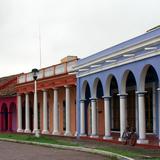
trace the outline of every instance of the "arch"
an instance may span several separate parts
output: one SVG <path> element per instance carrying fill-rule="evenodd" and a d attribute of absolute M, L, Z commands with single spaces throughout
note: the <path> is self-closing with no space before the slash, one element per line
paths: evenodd
<path fill-rule="evenodd" d="M 9 107 L 9 112 L 11 112 L 16 108 L 16 104 L 13 102 L 12 102 Z"/>
<path fill-rule="evenodd" d="M 102 134 L 103 136 L 105 132 L 104 125 L 104 101 L 102 97 L 104 96 L 103 92 L 103 88 L 101 80 L 98 78 L 96 78 L 93 82 L 92 94 L 92 98 L 96 98 L 96 120 L 97 124 L 96 125 L 97 129 L 97 133 L 102 136 Z"/>
<path fill-rule="evenodd" d="M 117 81 L 114 75 L 112 74 L 110 74 L 107 78 L 105 88 L 105 96 L 109 97 L 110 95 L 111 83 L 113 79 L 113 77 L 116 81 L 118 87 L 118 85 Z M 118 90 L 119 90 L 119 89 L 118 88 Z"/>
<path fill-rule="evenodd" d="M 118 131 L 120 130 L 120 111 L 119 96 L 117 94 L 119 93 L 118 88 L 118 83 L 114 75 L 110 75 L 108 78 L 108 81 L 107 96 L 111 96 L 110 100 L 111 116 L 111 130 Z"/>
<path fill-rule="evenodd" d="M 86 91 L 88 87 L 90 91 L 90 89 L 89 84 L 87 80 L 86 79 L 83 83 L 81 91 L 81 99 L 85 99 L 86 97 Z"/>
<path fill-rule="evenodd" d="M 8 108 L 6 103 L 3 103 L 1 108 L 1 112 L 4 112 L 6 109 L 8 112 Z"/>
<path fill-rule="evenodd" d="M 130 70 L 126 70 L 123 75 L 121 81 L 121 94 L 125 94 L 127 95 L 126 100 L 126 109 L 125 107 L 126 113 L 126 126 L 128 126 L 133 127 L 136 131 L 138 127 L 138 122 L 136 116 L 137 110 L 135 93 L 136 91 L 136 87 L 137 85 L 135 77 L 132 71 Z"/>
<path fill-rule="evenodd" d="M 84 123 L 85 127 L 85 132 L 88 136 L 91 132 L 91 128 L 90 130 L 91 126 L 90 123 L 91 123 L 90 119 L 90 115 L 91 111 L 90 113 L 91 108 L 90 101 L 91 95 L 90 88 L 89 84 L 87 80 L 84 80 L 82 84 L 81 93 L 81 100 L 85 100 L 84 103 L 85 101 L 84 108 L 85 106 L 84 110 L 84 114 L 85 124 Z"/>
<path fill-rule="evenodd" d="M 157 73 L 155 69 L 152 65 L 147 65 L 147 68 L 144 79 L 144 90 L 147 91 L 145 95 L 145 118 L 146 128 L 146 132 L 155 133 L 156 133 L 156 128 L 157 130 L 156 123 L 157 123 L 156 120 L 155 121 L 157 115 L 156 114 L 156 109 L 158 112 L 158 109 L 155 104 L 158 99 L 157 98 L 159 97 L 154 96 L 154 93 L 156 93 L 156 89 L 158 85 L 158 77 Z"/>
<path fill-rule="evenodd" d="M 145 82 L 147 73 L 149 68 L 152 67 L 154 71 L 156 74 L 157 79 L 158 79 L 158 75 L 156 69 L 150 64 L 148 64 L 144 66 L 141 72 L 140 77 L 139 87 L 139 91 L 145 91 Z"/>
<path fill-rule="evenodd" d="M 6 103 L 3 103 L 2 105 L 1 112 L 2 116 L 1 114 L 1 128 L 3 131 L 7 131 L 8 129 L 8 108 Z"/>
<path fill-rule="evenodd" d="M 123 74 L 121 81 L 121 94 L 126 94 L 127 81 L 129 77 L 129 75 L 132 76 L 137 86 L 137 83 L 134 75 L 132 71 L 130 70 L 126 70 Z"/>
<path fill-rule="evenodd" d="M 93 83 L 92 90 L 92 94 L 93 98 L 96 98 L 97 96 L 97 91 L 99 85 L 102 89 L 102 95 L 104 93 L 103 90 L 102 83 L 100 79 L 98 78 L 96 78 Z"/>

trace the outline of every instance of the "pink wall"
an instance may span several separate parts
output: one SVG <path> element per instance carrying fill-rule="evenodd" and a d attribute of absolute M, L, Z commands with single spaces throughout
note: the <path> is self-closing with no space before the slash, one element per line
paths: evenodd
<path fill-rule="evenodd" d="M 8 116 L 8 123 L 7 121 L 8 130 L 16 131 L 17 129 L 17 97 L 15 96 L 16 97 L 12 97 L 0 98 L 0 112 L 2 112 L 2 108 L 5 103 L 6 108 L 7 106 Z M 0 130 L 4 130 L 5 128 L 4 126 L 6 122 L 5 123 L 5 118 L 4 114 L 1 113 L 0 116 Z"/>

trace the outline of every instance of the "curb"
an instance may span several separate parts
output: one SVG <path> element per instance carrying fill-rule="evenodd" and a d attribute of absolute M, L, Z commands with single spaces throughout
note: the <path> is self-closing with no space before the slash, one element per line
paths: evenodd
<path fill-rule="evenodd" d="M 84 147 L 72 146 L 68 146 L 55 144 L 51 144 L 45 143 L 35 142 L 25 141 L 12 139 L 4 138 L 0 138 L 0 141 L 14 142 L 19 143 L 26 144 L 30 144 L 42 146 L 54 148 L 61 149 L 71 150 L 80 151 L 84 152 L 97 154 L 105 156 L 115 157 L 119 159 L 123 158 L 125 160 L 135 160 L 132 158 L 128 157 L 120 155 L 121 154 L 114 153 L 107 151 L 103 151 L 101 150 L 88 148 Z"/>

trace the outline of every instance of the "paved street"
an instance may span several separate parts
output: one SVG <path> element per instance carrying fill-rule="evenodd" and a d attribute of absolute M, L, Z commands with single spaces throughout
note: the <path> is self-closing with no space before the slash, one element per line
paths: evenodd
<path fill-rule="evenodd" d="M 7 142 L 1 142 L 0 140 L 0 160 L 98 160 L 106 160 L 106 158 L 102 156 L 98 155 L 81 152 L 68 150 L 62 150 L 58 149 L 50 148 L 39 146 L 32 145 L 22 144 Z"/>

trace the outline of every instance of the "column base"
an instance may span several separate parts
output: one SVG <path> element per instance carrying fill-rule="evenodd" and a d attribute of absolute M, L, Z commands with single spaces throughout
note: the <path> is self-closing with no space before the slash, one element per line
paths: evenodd
<path fill-rule="evenodd" d="M 137 144 L 148 144 L 149 142 L 149 140 L 143 139 L 138 139 L 137 142 Z"/>
<path fill-rule="evenodd" d="M 71 132 L 65 132 L 64 135 L 67 136 L 72 136 Z"/>
<path fill-rule="evenodd" d="M 31 130 L 29 129 L 25 129 L 25 131 L 23 132 L 27 133 L 31 133 Z"/>
<path fill-rule="evenodd" d="M 76 138 L 78 135 L 77 130 L 74 135 Z"/>
<path fill-rule="evenodd" d="M 52 134 L 53 135 L 59 135 L 61 134 L 57 131 L 53 131 Z"/>
<path fill-rule="evenodd" d="M 118 141 L 121 142 L 123 141 L 121 136 L 120 138 L 119 136 Z"/>
<path fill-rule="evenodd" d="M 37 133 L 38 132 L 39 134 L 39 130 L 37 129 L 35 129 L 31 132 L 33 133 Z"/>
<path fill-rule="evenodd" d="M 42 134 L 49 134 L 49 131 L 48 130 L 44 130 L 43 129 Z"/>
<path fill-rule="evenodd" d="M 40 136 L 40 131 L 38 129 L 34 129 L 32 133 L 36 134 L 35 135 L 35 137 L 39 138 Z"/>
<path fill-rule="evenodd" d="M 88 136 L 84 133 L 83 133 L 78 136 L 82 137 L 84 137 Z"/>
<path fill-rule="evenodd" d="M 23 129 L 17 129 L 18 134 L 19 133 L 23 133 L 24 132 Z"/>
<path fill-rule="evenodd" d="M 97 135 L 91 135 L 90 138 L 99 138 L 99 136 Z"/>
<path fill-rule="evenodd" d="M 104 136 L 103 139 L 106 140 L 112 140 L 114 138 L 110 136 Z"/>

